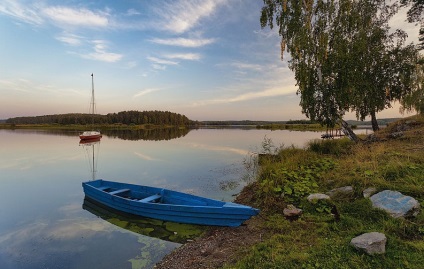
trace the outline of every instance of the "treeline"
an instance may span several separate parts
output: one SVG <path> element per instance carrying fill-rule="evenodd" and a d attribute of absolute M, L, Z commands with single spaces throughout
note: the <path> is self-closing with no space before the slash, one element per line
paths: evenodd
<path fill-rule="evenodd" d="M 28 117 L 17 117 L 8 119 L 5 123 L 12 124 L 55 124 L 66 125 L 77 124 L 81 125 L 94 124 L 116 124 L 139 125 L 143 124 L 162 125 L 187 126 L 190 125 L 190 120 L 185 116 L 180 114 L 167 111 L 124 111 L 116 113 L 110 113 L 106 115 L 102 115 L 96 114 L 97 115 L 75 113 L 38 116 Z"/>

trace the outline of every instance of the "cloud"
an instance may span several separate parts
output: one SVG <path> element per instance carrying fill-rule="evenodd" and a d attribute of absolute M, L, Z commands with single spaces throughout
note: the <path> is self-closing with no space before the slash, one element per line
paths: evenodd
<path fill-rule="evenodd" d="M 136 10 L 132 8 L 127 10 L 126 16 L 132 16 L 141 15 L 141 13 Z"/>
<path fill-rule="evenodd" d="M 136 61 L 131 61 L 126 64 L 126 68 L 130 69 L 134 68 L 138 65 Z"/>
<path fill-rule="evenodd" d="M 194 53 L 187 53 L 183 54 L 168 54 L 164 55 L 165 58 L 172 59 L 190 60 L 199 60 L 201 58 L 200 54 Z"/>
<path fill-rule="evenodd" d="M 151 93 L 157 91 L 159 91 L 159 89 L 153 88 L 148 88 L 150 89 L 146 89 L 139 92 L 132 97 L 135 98 Z"/>
<path fill-rule="evenodd" d="M 66 32 L 56 37 L 56 39 L 68 45 L 74 46 L 78 46 L 82 45 L 82 37 L 74 34 L 66 33 Z"/>
<path fill-rule="evenodd" d="M 235 62 L 230 64 L 232 66 L 239 69 L 243 69 L 254 70 L 259 71 L 263 69 L 261 65 L 255 64 L 251 64 L 239 62 Z"/>
<path fill-rule="evenodd" d="M 2 13 L 29 24 L 35 25 L 39 25 L 43 24 L 44 20 L 39 14 L 38 14 L 36 6 L 28 4 L 29 5 L 22 5 L 18 2 L 15 0 L 4 0 L 0 2 L 0 13 Z"/>
<path fill-rule="evenodd" d="M 247 101 L 262 98 L 280 96 L 287 95 L 292 93 L 296 91 L 295 86 L 288 86 L 286 87 L 277 87 L 266 89 L 262 91 L 254 92 L 249 92 L 227 98 L 216 99 L 206 100 L 198 102 L 193 103 L 192 106 L 196 107 L 201 106 L 217 104 L 233 103 Z"/>
<path fill-rule="evenodd" d="M 95 40 L 90 43 L 94 44 L 94 48 L 93 46 L 94 51 L 93 53 L 85 54 L 81 55 L 83 58 L 95 60 L 107 62 L 116 62 L 120 60 L 124 56 L 121 54 L 107 52 L 108 47 L 107 45 L 107 41 L 103 40 Z"/>
<path fill-rule="evenodd" d="M 200 47 L 214 43 L 217 40 L 213 39 L 195 39 L 179 38 L 163 39 L 155 38 L 148 41 L 158 44 L 173 46 L 188 47 L 192 47 L 192 48 L 196 47 Z"/>
<path fill-rule="evenodd" d="M 147 59 L 152 62 L 156 64 L 165 65 L 178 65 L 178 62 L 172 61 L 167 60 L 154 57 L 148 56 Z"/>
<path fill-rule="evenodd" d="M 58 6 L 56 7 L 47 7 L 42 10 L 45 15 L 50 19 L 58 23 L 68 25 L 82 26 L 93 27 L 104 27 L 108 26 L 109 22 L 108 18 L 106 13 L 102 12 L 98 12 L 96 13 L 90 10 L 82 8 L 78 9 L 69 8 L 69 7 Z"/>
<path fill-rule="evenodd" d="M 160 8 L 157 8 L 156 12 L 162 19 L 161 28 L 167 31 L 178 33 L 183 33 L 188 31 L 197 25 L 201 19 L 211 16 L 221 4 L 226 2 L 223 0 L 194 0 L 190 1 L 180 0 L 178 1 L 173 1 Z"/>
<path fill-rule="evenodd" d="M 153 64 L 152 67 L 157 70 L 166 70 L 166 66 L 157 64 Z"/>

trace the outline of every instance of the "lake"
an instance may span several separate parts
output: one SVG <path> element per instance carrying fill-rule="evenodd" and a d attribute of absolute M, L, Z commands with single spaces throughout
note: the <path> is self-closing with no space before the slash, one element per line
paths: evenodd
<path fill-rule="evenodd" d="M 307 141 L 320 137 L 320 132 L 299 132 L 283 130 L 274 131 L 251 129 L 198 129 L 189 131 L 182 130 L 122 132 L 107 132 L 98 144 L 79 144 L 78 133 L 69 131 L 0 130 L 0 264 L 2 269 L 73 268 L 150 268 L 191 236 L 195 236 L 200 227 L 137 218 L 126 216 L 97 207 L 85 201 L 81 183 L 95 178 L 161 187 L 230 202 L 251 178 L 243 163 L 249 160 L 251 155 L 262 151 L 261 143 L 270 138 L 275 146 L 281 145 L 303 147 Z"/>

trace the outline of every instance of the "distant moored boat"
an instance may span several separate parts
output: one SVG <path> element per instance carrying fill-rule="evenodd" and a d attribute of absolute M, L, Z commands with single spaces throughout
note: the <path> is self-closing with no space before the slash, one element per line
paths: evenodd
<path fill-rule="evenodd" d="M 79 135 L 79 138 L 82 140 L 89 140 L 100 139 L 102 136 L 100 132 L 98 131 L 86 131 Z M 94 79 L 93 74 L 91 74 L 92 78 L 92 92 L 90 106 L 90 112 L 92 116 L 92 123 L 94 126 L 94 119 L 95 107 L 94 88 Z"/>

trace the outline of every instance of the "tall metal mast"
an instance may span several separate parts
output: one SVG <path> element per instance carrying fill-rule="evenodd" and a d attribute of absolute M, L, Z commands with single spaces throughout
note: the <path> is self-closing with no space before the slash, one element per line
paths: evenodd
<path fill-rule="evenodd" d="M 90 107 L 90 111 L 92 115 L 92 123 L 94 126 L 94 120 L 95 108 L 95 104 L 94 87 L 94 78 L 93 73 L 91 74 L 92 78 L 92 91 Z"/>

